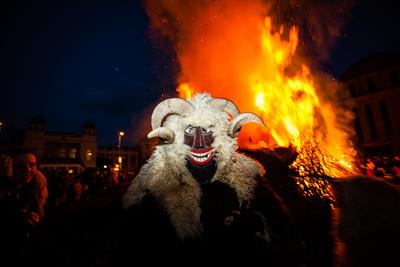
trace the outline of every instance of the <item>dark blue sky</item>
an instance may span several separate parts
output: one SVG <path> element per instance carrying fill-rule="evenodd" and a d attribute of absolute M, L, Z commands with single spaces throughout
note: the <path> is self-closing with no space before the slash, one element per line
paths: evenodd
<path fill-rule="evenodd" d="M 342 38 L 340 38 L 331 52 L 330 60 L 325 63 L 326 70 L 334 76 L 338 77 L 352 64 L 371 53 L 388 52 L 400 52 L 400 30 L 399 26 L 400 8 L 400 3 L 396 0 L 357 0 L 350 12 L 350 16 L 342 32 Z"/>
<path fill-rule="evenodd" d="M 44 0 L 30 1 L 26 0 L 0 4 L 1 14 L 1 38 L 0 47 L 1 75 L 0 119 L 9 125 L 24 127 L 33 116 L 40 114 L 46 119 L 48 131 L 78 132 L 85 120 L 92 120 L 97 128 L 99 143 L 104 145 L 116 142 L 116 133 L 119 128 L 129 131 L 125 143 L 134 143 L 135 130 L 146 108 L 157 102 L 161 94 L 174 95 L 176 67 L 171 47 L 155 43 L 150 39 L 148 20 L 140 0 L 107 1 L 103 0 Z M 323 65 L 327 71 L 337 77 L 350 65 L 370 52 L 399 51 L 398 9 L 394 1 L 361 1 L 352 8 L 350 18 L 343 31 L 343 36 L 332 50 L 331 59 Z"/>

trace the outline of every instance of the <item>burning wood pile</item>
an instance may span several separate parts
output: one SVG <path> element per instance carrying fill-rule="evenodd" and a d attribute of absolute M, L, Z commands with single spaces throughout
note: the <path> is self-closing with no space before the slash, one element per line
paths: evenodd
<path fill-rule="evenodd" d="M 284 191 L 298 191 L 295 193 L 318 201 L 323 199 L 329 203 L 332 208 L 335 203 L 334 193 L 332 187 L 332 181 L 333 177 L 329 176 L 325 171 L 326 168 L 317 156 L 320 152 L 317 147 L 309 145 L 303 147 L 304 151 L 298 152 L 293 146 L 285 147 L 277 147 L 273 149 L 259 149 L 251 150 L 242 148 L 241 152 L 257 160 L 263 165 L 267 172 L 266 174 L 276 190 L 280 192 L 284 196 L 290 194 L 294 193 Z"/>

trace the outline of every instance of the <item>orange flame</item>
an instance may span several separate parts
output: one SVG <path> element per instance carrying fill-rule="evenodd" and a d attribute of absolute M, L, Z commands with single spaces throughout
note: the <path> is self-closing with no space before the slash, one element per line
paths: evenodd
<path fill-rule="evenodd" d="M 239 137 L 239 146 L 244 147 L 267 147 L 276 144 L 280 146 L 287 146 L 292 143 L 299 151 L 305 140 L 312 140 L 321 146 L 321 160 L 327 161 L 329 167 L 324 171 L 333 176 L 339 176 L 355 169 L 352 165 L 354 150 L 349 144 L 347 134 L 338 128 L 335 116 L 335 107 L 329 102 L 321 102 L 317 92 L 317 85 L 306 63 L 302 63 L 300 68 L 294 71 L 292 75 L 287 75 L 285 71 L 288 67 L 293 67 L 293 59 L 295 55 L 298 42 L 298 30 L 294 26 L 290 29 L 288 41 L 283 38 L 283 26 L 279 32 L 273 32 L 271 26 L 271 18 L 267 17 L 260 38 L 262 49 L 261 55 L 265 61 L 266 65 L 260 64 L 259 68 L 250 73 L 243 73 L 247 78 L 247 85 L 241 90 L 243 95 L 248 95 L 235 101 L 239 107 L 244 106 L 261 117 L 267 125 L 267 131 L 273 138 L 263 137 L 250 139 L 249 137 L 257 134 L 246 126 Z M 181 83 L 177 89 L 181 98 L 189 98 L 195 93 L 200 91 L 186 83 Z M 232 98 L 231 90 L 215 92 L 221 97 Z M 318 128 L 321 123 L 331 126 L 327 134 L 327 129 Z"/>
<path fill-rule="evenodd" d="M 179 85 L 177 90 L 181 98 L 188 98 L 199 92 L 209 92 L 215 97 L 224 97 L 232 100 L 242 112 L 252 112 L 260 116 L 266 124 L 266 129 L 249 125 L 242 128 L 238 141 L 240 147 L 260 148 L 265 147 L 294 145 L 300 154 L 306 144 L 320 147 L 319 159 L 326 167 L 326 173 L 332 176 L 339 176 L 354 171 L 352 163 L 355 151 L 349 141 L 349 133 L 347 129 L 351 116 L 338 106 L 332 92 L 338 87 L 332 79 L 312 68 L 299 52 L 299 27 L 274 26 L 272 16 L 265 16 L 270 10 L 259 1 L 209 1 L 189 2 L 176 0 L 166 3 L 157 1 L 148 7 L 149 12 L 155 14 L 151 16 L 152 24 L 164 30 L 164 34 L 174 37 L 169 29 L 173 29 L 180 35 L 175 46 L 180 65 Z M 174 15 L 165 20 L 164 14 Z"/>
<path fill-rule="evenodd" d="M 180 97 L 185 99 L 189 99 L 193 96 L 194 92 L 194 88 L 193 90 L 188 83 L 181 83 L 176 89 L 179 94 Z"/>

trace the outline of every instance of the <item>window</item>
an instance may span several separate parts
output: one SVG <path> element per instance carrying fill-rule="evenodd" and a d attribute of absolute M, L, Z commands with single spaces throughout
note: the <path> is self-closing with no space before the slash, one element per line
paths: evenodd
<path fill-rule="evenodd" d="M 353 83 L 351 83 L 350 82 L 349 87 L 350 94 L 352 98 L 356 97 L 356 89 Z"/>
<path fill-rule="evenodd" d="M 372 77 L 369 77 L 367 80 L 368 89 L 370 93 L 372 93 L 376 92 L 376 86 L 374 81 Z"/>
<path fill-rule="evenodd" d="M 77 156 L 77 149 L 76 148 L 72 148 L 69 152 L 69 157 L 72 158 L 76 158 Z"/>
<path fill-rule="evenodd" d="M 373 115 L 373 111 L 371 107 L 372 106 L 367 105 L 365 106 L 365 110 L 367 117 L 367 119 L 369 127 L 371 137 L 372 141 L 377 141 L 378 139 L 377 131 L 376 126 L 375 120 Z"/>
<path fill-rule="evenodd" d="M 92 129 L 84 129 L 84 131 L 83 131 L 85 135 L 94 135 L 95 133 L 96 132 Z"/>
<path fill-rule="evenodd" d="M 93 155 L 90 149 L 89 149 L 87 150 L 86 151 L 86 160 L 90 161 L 91 160 Z"/>
<path fill-rule="evenodd" d="M 359 117 L 359 113 L 357 109 L 354 109 L 353 111 L 355 115 L 355 119 L 354 124 L 357 136 L 357 139 L 359 144 L 363 144 L 364 142 L 364 138 L 363 134 Z"/>
<path fill-rule="evenodd" d="M 66 149 L 64 148 L 60 148 L 58 151 L 58 157 L 62 158 L 66 158 Z"/>
<path fill-rule="evenodd" d="M 386 137 L 392 136 L 393 134 L 393 128 L 391 122 L 390 114 L 389 113 L 385 102 L 380 102 L 379 106 L 383 122 L 384 126 L 385 133 Z"/>

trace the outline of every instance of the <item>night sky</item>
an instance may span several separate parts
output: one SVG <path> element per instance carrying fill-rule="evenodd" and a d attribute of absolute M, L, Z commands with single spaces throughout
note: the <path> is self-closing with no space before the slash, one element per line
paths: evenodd
<path fill-rule="evenodd" d="M 47 129 L 51 131 L 79 132 L 83 123 L 87 120 L 92 120 L 97 127 L 98 144 L 109 145 L 116 143 L 118 129 L 127 130 L 126 144 L 133 144 L 137 139 L 139 125 L 143 118 L 159 100 L 161 95 L 174 96 L 177 68 L 171 47 L 167 44 L 155 43 L 150 36 L 150 25 L 140 0 L 107 1 L 103 0 L 83 0 L 30 1 L 26 0 L 0 4 L 1 20 L 1 37 L 0 48 L 1 72 L 0 117 L 8 126 L 25 127 L 30 119 L 36 115 L 42 115 L 47 122 Z M 399 10 L 396 1 L 381 0 L 356 2 L 350 12 L 350 16 L 343 30 L 342 36 L 332 50 L 330 59 L 323 64 L 324 69 L 334 77 L 339 77 L 351 64 L 373 52 L 399 51 Z"/>

